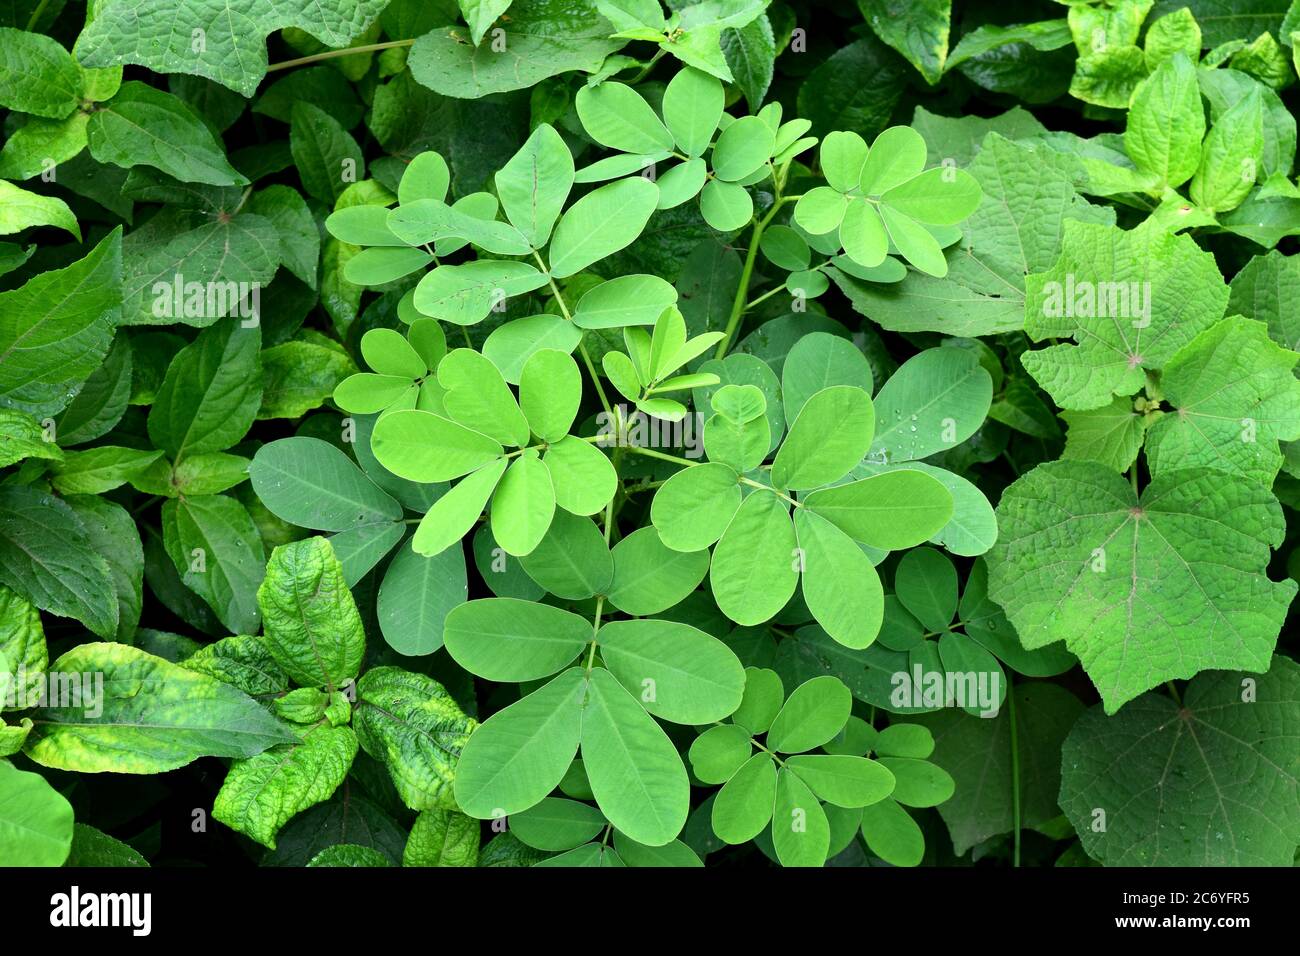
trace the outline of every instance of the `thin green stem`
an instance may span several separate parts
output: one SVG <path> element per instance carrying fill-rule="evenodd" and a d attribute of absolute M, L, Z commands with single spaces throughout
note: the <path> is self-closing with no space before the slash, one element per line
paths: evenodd
<path fill-rule="evenodd" d="M 1019 867 L 1021 854 L 1021 825 L 1020 768 L 1018 746 L 1018 737 L 1014 689 L 1012 677 L 1008 674 L 1007 700 L 1009 708 L 1011 759 L 1013 832 L 1013 867 Z"/>
<path fill-rule="evenodd" d="M 1136 461 L 1133 465 L 1130 469 L 1129 474 L 1130 484 L 1135 495 L 1139 493 L 1137 467 Z"/>
<path fill-rule="evenodd" d="M 587 663 L 584 670 L 589 674 L 594 666 L 594 660 L 598 642 L 597 637 L 599 631 L 603 607 L 605 599 L 604 595 L 598 595 L 593 622 L 593 637 L 591 641 Z"/>
<path fill-rule="evenodd" d="M 627 450 L 634 453 L 687 466 L 693 466 L 700 463 L 699 462 L 661 452 L 656 450 L 634 445 L 623 445 Z"/>
<path fill-rule="evenodd" d="M 773 493 L 780 499 L 797 508 L 803 507 L 802 502 L 796 500 L 776 490 L 770 486 L 746 477 L 742 476 L 738 479 L 741 483 L 749 485 L 755 488 L 765 490 Z"/>
<path fill-rule="evenodd" d="M 746 300 L 763 232 L 784 204 L 797 197 L 778 197 L 766 214 L 754 224 L 738 288 L 735 295 L 723 338 L 719 343 L 714 357 L 720 360 L 725 357 L 734 335 L 746 310 Z"/>
<path fill-rule="evenodd" d="M 608 416 L 613 417 L 612 407 L 609 402 L 589 353 L 586 349 L 584 340 L 580 339 L 578 349 L 585 366 L 596 390 L 603 409 Z M 534 250 L 533 256 L 542 272 L 546 274 L 549 286 L 553 296 L 561 311 L 563 318 L 570 323 L 573 318 L 561 292 L 539 254 Z M 585 330 L 582 334 L 585 340 Z"/>
<path fill-rule="evenodd" d="M 1166 681 L 1166 686 L 1173 698 L 1180 708 L 1182 707 L 1182 697 L 1173 681 L 1171 680 Z"/>
<path fill-rule="evenodd" d="M 630 80 L 628 85 L 635 85 L 645 78 L 651 71 L 658 62 L 665 54 L 665 50 L 661 45 L 639 73 L 635 77 Z"/>
<path fill-rule="evenodd" d="M 40 0 L 30 17 L 25 28 L 25 32 L 32 32 L 35 28 L 46 8 L 50 0 Z"/>
<path fill-rule="evenodd" d="M 401 39 L 381 42 L 340 49 L 334 49 L 298 58 L 271 64 L 267 68 L 267 72 L 278 71 L 337 57 L 379 51 L 392 48 L 407 47 L 414 43 L 416 39 Z M 43 0 L 41 7 L 47 1 Z"/>

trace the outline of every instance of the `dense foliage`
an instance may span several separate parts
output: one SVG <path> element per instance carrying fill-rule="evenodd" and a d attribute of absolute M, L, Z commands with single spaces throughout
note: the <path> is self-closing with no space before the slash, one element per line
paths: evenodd
<path fill-rule="evenodd" d="M 1293 177 L 1300 7 L 1244 0 L 815 3 L 810 0 L 250 0 L 238 10 L 206 0 L 12 0 L 0 16 L 0 837 L 0 865 L 248 864 L 337 866 L 1064 865 L 1292 865 L 1300 838 L 1300 671 L 1285 627 L 1300 576 L 1299 188 Z"/>

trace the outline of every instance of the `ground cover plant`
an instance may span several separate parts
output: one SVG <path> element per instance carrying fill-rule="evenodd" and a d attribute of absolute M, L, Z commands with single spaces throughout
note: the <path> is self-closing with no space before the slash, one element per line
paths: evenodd
<path fill-rule="evenodd" d="M 0 865 L 45 866 L 881 866 L 1293 865 L 1300 837 L 1300 680 L 1292 605 L 1300 575 L 1300 189 L 1294 177 L 1300 8 L 1252 0 L 818 3 L 801 0 L 250 0 L 237 16 L 206 0 L 12 0 L 0 13 Z"/>

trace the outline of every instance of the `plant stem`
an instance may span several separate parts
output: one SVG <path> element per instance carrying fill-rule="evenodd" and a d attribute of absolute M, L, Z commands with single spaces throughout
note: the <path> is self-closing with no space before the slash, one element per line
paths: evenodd
<path fill-rule="evenodd" d="M 802 502 L 796 500 L 780 492 L 768 485 L 763 484 L 747 477 L 741 476 L 739 481 L 755 488 L 765 490 L 774 494 L 780 499 L 797 508 L 803 507 Z"/>
<path fill-rule="evenodd" d="M 25 32 L 32 32 L 35 28 L 41 16 L 48 5 L 49 0 L 40 0 L 30 17 L 25 28 Z"/>
<path fill-rule="evenodd" d="M 1173 698 L 1180 708 L 1182 707 L 1182 700 L 1181 695 L 1173 681 L 1171 680 L 1166 681 L 1166 686 Z"/>
<path fill-rule="evenodd" d="M 722 340 L 718 344 L 714 357 L 719 360 L 724 358 L 746 308 L 746 299 L 763 231 L 781 207 L 783 201 L 778 198 L 764 217 L 755 223 L 739 283 Z"/>
<path fill-rule="evenodd" d="M 661 46 L 656 51 L 638 74 L 627 83 L 634 86 L 646 77 L 657 63 L 665 54 L 665 49 Z"/>
<path fill-rule="evenodd" d="M 655 450 L 634 445 L 624 445 L 626 449 L 634 453 L 667 461 L 687 466 L 693 466 L 699 463 L 682 457 L 672 455 Z"/>
<path fill-rule="evenodd" d="M 1019 867 L 1021 854 L 1021 816 L 1020 793 L 1020 772 L 1018 746 L 1018 737 L 1013 678 L 1008 674 L 1007 698 L 1009 710 L 1011 757 L 1013 836 L 1013 867 Z"/>
<path fill-rule="evenodd" d="M 592 381 L 603 409 L 608 416 L 613 417 L 612 408 L 601 383 L 593 362 L 585 346 L 585 341 L 580 339 L 578 349 Z M 556 283 L 550 275 L 546 265 L 538 253 L 534 251 L 533 256 L 540 268 L 547 276 L 549 286 L 565 320 L 572 323 L 572 316 Z M 585 329 L 582 334 L 585 339 Z"/>
<path fill-rule="evenodd" d="M 584 670 L 589 674 L 594 666 L 594 659 L 597 647 L 597 638 L 605 599 L 604 595 L 598 595 L 597 600 L 593 623 L 593 637 L 590 646 L 588 659 Z"/>
<path fill-rule="evenodd" d="M 379 51 L 392 48 L 407 47 L 414 43 L 416 39 L 403 39 L 381 42 L 342 49 L 328 50 L 307 56 L 271 64 L 267 68 L 267 72 L 277 71 L 333 58 L 355 54 Z"/>

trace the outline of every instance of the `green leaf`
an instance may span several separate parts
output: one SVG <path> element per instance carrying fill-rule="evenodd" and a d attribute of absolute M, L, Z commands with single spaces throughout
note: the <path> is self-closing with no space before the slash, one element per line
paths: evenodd
<path fill-rule="evenodd" d="M 453 787 L 457 776 L 457 762 L 477 722 L 466 716 L 441 684 L 426 675 L 408 672 L 395 667 L 380 666 L 368 670 L 358 682 L 353 722 L 360 744 L 370 756 L 385 764 L 399 796 L 408 808 L 416 810 L 454 809 Z"/>
<path fill-rule="evenodd" d="M 249 181 L 230 165 L 220 142 L 189 106 L 176 97 L 138 81 L 123 83 L 116 95 L 91 115 L 87 128 L 87 139 L 90 153 L 97 161 L 127 168 L 142 165 L 151 166 L 182 182 L 194 182 L 215 185 L 244 185 Z"/>
<path fill-rule="evenodd" d="M 608 584 L 607 597 L 610 604 L 629 615 L 642 616 L 660 613 L 678 604 L 697 588 L 708 572 L 709 556 L 706 549 L 688 552 L 671 549 L 664 544 L 653 526 L 636 529 L 613 548 L 612 582 Z"/>
<path fill-rule="evenodd" d="M 897 566 L 895 574 L 895 591 L 900 602 L 930 631 L 942 632 L 949 627 L 957 610 L 958 600 L 957 572 L 951 561 L 939 552 L 929 548 L 919 548 L 905 554 Z"/>
<path fill-rule="evenodd" d="M 917 545 L 929 539 L 946 526 L 953 513 L 953 497 L 938 480 L 919 470 L 901 469 L 810 493 L 804 500 L 805 507 L 813 513 L 825 518 L 857 542 L 886 550 L 899 550 Z"/>
<path fill-rule="evenodd" d="M 649 275 L 626 275 L 614 278 L 594 286 L 581 296 L 573 313 L 573 323 L 581 328 L 590 329 L 615 328 L 636 325 L 653 325 L 665 310 L 677 304 L 678 291 L 669 283 L 657 276 Z"/>
<path fill-rule="evenodd" d="M 0 235 L 17 233 L 29 228 L 44 226 L 53 226 L 63 229 L 80 241 L 81 233 L 75 216 L 63 200 L 28 191 L 0 179 L 0 226 Z"/>
<path fill-rule="evenodd" d="M 246 758 L 295 739 L 287 727 L 241 691 L 228 684 L 122 644 L 88 643 L 75 647 L 52 664 L 53 671 L 94 676 L 95 689 L 89 696 L 84 688 L 79 706 L 74 693 L 68 705 L 43 707 L 32 713 L 34 728 L 26 746 L 27 756 L 42 766 L 85 773 L 105 772 L 147 774 L 177 769 L 202 756 Z"/>
<path fill-rule="evenodd" d="M 458 0 L 458 5 L 466 22 L 470 26 L 472 42 L 477 46 L 489 28 L 511 6 L 511 0 Z"/>
<path fill-rule="evenodd" d="M 886 799 L 864 808 L 861 827 L 863 837 L 869 849 L 882 859 L 894 866 L 913 867 L 919 865 L 924 855 L 925 845 L 922 831 L 909 814 L 892 799 Z"/>
<path fill-rule="evenodd" d="M 914 718 L 934 733 L 932 762 L 947 771 L 957 783 L 954 795 L 938 807 L 952 838 L 955 852 L 961 854 L 992 837 L 1010 832 L 1017 823 L 1012 811 L 1018 802 L 1020 826 L 1039 827 L 1056 818 L 1060 812 L 1057 802 L 1060 789 L 1062 744 L 1084 708 L 1070 692 L 1047 682 L 1031 682 L 1013 688 L 1014 708 L 1003 708 L 995 718 L 980 718 L 952 708 Z M 1010 727 L 1013 712 L 1017 734 L 1014 758 Z M 929 750 L 908 756 L 930 757 Z M 891 725 L 891 730 L 915 725 Z M 1013 796 L 1016 785 L 1019 789 L 1018 801 Z"/>
<path fill-rule="evenodd" d="M 581 376 L 576 363 L 567 353 L 552 349 L 543 349 L 533 354 L 525 363 L 520 375 L 519 403 L 532 433 L 545 442 L 557 442 L 566 436 L 577 414 L 582 392 Z"/>
<path fill-rule="evenodd" d="M 115 228 L 84 258 L 64 268 L 39 274 L 18 288 L 0 294 L 0 403 L 40 418 L 63 410 L 107 355 L 121 311 L 121 230 Z"/>
<path fill-rule="evenodd" d="M 436 555 L 455 544 L 474 526 L 505 471 L 507 463 L 505 458 L 497 458 L 470 474 L 439 498 L 430 508 L 419 524 L 412 539 L 412 548 L 415 553 L 428 556 Z"/>
<path fill-rule="evenodd" d="M 146 469 L 163 455 L 161 451 L 145 451 L 117 446 L 100 446 L 89 450 L 68 452 L 62 459 L 51 466 L 51 485 L 62 495 L 98 494 L 120 486 Z"/>
<path fill-rule="evenodd" d="M 601 627 L 598 638 L 602 658 L 610 672 L 630 693 L 635 694 L 650 714 L 675 723 L 702 724 L 720 720 L 732 713 L 740 705 L 745 683 L 744 670 L 736 656 L 726 645 L 697 628 L 679 622 L 643 620 L 610 622 Z"/>
<path fill-rule="evenodd" d="M 1074 726 L 1062 750 L 1061 805 L 1090 856 L 1109 866 L 1291 866 L 1300 825 L 1292 765 L 1300 708 L 1300 669 L 1288 658 L 1277 656 L 1266 674 L 1253 678 L 1237 673 L 1203 673 L 1186 687 L 1181 705 L 1166 695 L 1149 693 L 1130 703 L 1117 716 L 1103 716 L 1100 707 L 1089 710 Z M 1099 811 L 1105 814 L 1105 829 L 1094 826 Z"/>
<path fill-rule="evenodd" d="M 581 733 L 583 763 L 598 805 L 612 824 L 638 842 L 661 847 L 675 838 L 685 824 L 689 808 L 689 781 L 680 757 L 666 734 L 631 695 L 604 668 L 590 671 L 586 704 L 582 712 Z"/>
<path fill-rule="evenodd" d="M 271 849 L 275 849 L 277 835 L 285 823 L 301 811 L 329 799 L 345 778 L 359 749 L 356 736 L 350 727 L 316 726 L 306 731 L 299 742 L 275 747 L 249 759 L 235 760 L 213 804 L 212 817 Z"/>
<path fill-rule="evenodd" d="M 701 213 L 706 222 L 715 229 L 721 232 L 731 232 L 742 228 L 750 222 L 754 214 L 752 197 L 740 184 L 712 179 L 706 183 L 701 193 Z"/>
<path fill-rule="evenodd" d="M 609 39 L 610 27 L 589 0 L 557 5 L 547 0 L 514 0 L 509 9 L 509 23 L 502 27 L 507 54 L 503 56 L 495 42 L 469 45 L 460 26 L 439 28 L 419 38 L 410 51 L 407 61 L 415 81 L 444 96 L 471 98 L 533 86 L 552 76 L 569 71 L 596 72 L 608 55 L 623 46 L 624 40 Z"/>
<path fill-rule="evenodd" d="M 414 302 L 416 309 L 422 314 L 460 325 L 472 325 L 481 321 L 506 298 L 523 294 L 547 284 L 546 275 L 527 263 L 508 260 L 478 260 L 456 265 L 441 265 L 426 274 L 416 287 Z"/>
<path fill-rule="evenodd" d="M 246 328 L 232 318 L 206 329 L 172 360 L 149 415 L 148 426 L 150 439 L 176 462 L 188 456 L 225 450 L 243 438 L 254 420 L 262 401 L 261 360 L 261 326 Z"/>
<path fill-rule="evenodd" d="M 497 542 L 507 553 L 517 556 L 529 554 L 539 543 L 549 527 L 555 511 L 556 499 L 549 470 L 534 450 L 528 450 L 507 469 L 493 497 L 490 515 L 490 527 Z"/>
<path fill-rule="evenodd" d="M 608 148 L 634 154 L 649 154 L 672 149 L 674 144 L 673 137 L 643 97 L 630 87 L 618 82 L 608 81 L 596 85 L 581 87 L 573 100 L 579 118 L 588 135 L 598 143 Z"/>
<path fill-rule="evenodd" d="M 753 751 L 749 733 L 743 728 L 733 724 L 721 724 L 709 728 L 692 743 L 688 755 L 695 776 L 706 784 L 722 784 L 737 772 L 752 755 Z"/>
<path fill-rule="evenodd" d="M 63 452 L 53 440 L 54 436 L 49 434 L 36 419 L 24 413 L 0 407 L 0 466 L 7 466 L 29 458 L 57 462 L 63 459 Z"/>
<path fill-rule="evenodd" d="M 1022 364 L 1061 407 L 1080 411 L 1109 405 L 1114 395 L 1131 395 L 1144 385 L 1147 371 L 1159 371 L 1178 349 L 1221 317 L 1229 294 L 1210 253 L 1202 251 L 1188 235 L 1170 235 L 1150 226 L 1127 231 L 1111 226 L 1067 221 L 1061 256 L 1053 269 L 1027 277 L 1025 330 L 1036 342 L 1051 337 L 1074 338 L 1078 344 L 1059 344 L 1023 354 Z"/>
<path fill-rule="evenodd" d="M 1133 400 L 1117 396 L 1108 406 L 1084 411 L 1063 411 L 1060 416 L 1068 423 L 1067 443 L 1061 457 L 1097 461 L 1119 472 L 1125 472 L 1132 466 L 1142 445 L 1151 420 L 1135 410 Z"/>
<path fill-rule="evenodd" d="M 420 813 L 411 829 L 402 857 L 403 867 L 472 867 L 478 865 L 480 846 L 480 826 L 474 819 L 454 810 L 427 810 Z"/>
<path fill-rule="evenodd" d="M 539 679 L 555 674 L 574 661 L 588 646 L 595 636 L 589 621 L 571 612 L 541 604 L 509 598 L 485 598 L 459 605 L 448 614 L 445 622 L 444 639 L 448 653 L 465 669 L 488 680 L 518 682 Z"/>
<path fill-rule="evenodd" d="M 732 721 L 754 735 L 767 732 L 785 700 L 785 693 L 781 678 L 775 671 L 748 666 L 746 670 L 746 682 L 745 693 L 740 706 L 732 716 Z"/>
<path fill-rule="evenodd" d="M 1258 168 L 1263 156 L 1264 140 L 1263 97 L 1257 90 L 1253 91 L 1218 117 L 1206 137 L 1200 156 L 1200 164 L 1189 186 L 1190 197 L 1199 207 L 1215 212 L 1236 208 L 1252 189 L 1258 176 Z"/>
<path fill-rule="evenodd" d="M 843 477 L 863 458 L 871 447 L 875 426 L 875 412 L 869 394 L 854 386 L 836 385 L 823 389 L 810 397 L 795 418 L 772 466 L 772 481 L 775 487 L 800 490 L 828 485 Z"/>
<path fill-rule="evenodd" d="M 150 864 L 135 848 L 88 825 L 78 823 L 73 826 L 72 847 L 64 866 L 69 867 L 146 867 Z"/>
<path fill-rule="evenodd" d="M 736 845 L 748 842 L 764 830 L 772 819 L 777 787 L 777 773 L 771 756 L 767 753 L 759 753 L 752 756 L 724 785 L 715 798 L 711 815 L 712 831 L 725 843 Z"/>
<path fill-rule="evenodd" d="M 55 615 L 76 618 L 101 637 L 112 637 L 117 631 L 119 616 L 111 572 L 83 521 L 68 505 L 29 486 L 13 485 L 0 489 L 0 584 L 10 587 L 39 608 Z"/>
<path fill-rule="evenodd" d="M 402 507 L 376 485 L 337 447 L 321 439 L 299 436 L 271 442 L 259 448 L 249 468 L 249 477 L 259 500 L 278 517 L 298 526 L 327 531 L 343 531 L 361 524 L 400 520 L 403 515 Z"/>
<path fill-rule="evenodd" d="M 202 0 L 188 0 L 181 4 L 149 3 L 144 7 L 119 0 L 111 0 L 100 8 L 79 39 L 78 52 L 84 66 L 101 67 L 119 63 L 137 63 L 159 73 L 186 72 L 210 78 L 250 98 L 266 71 L 265 40 L 270 33 L 286 27 L 299 27 L 329 47 L 344 47 L 363 31 L 384 6 L 367 0 L 347 10 L 322 9 L 309 13 L 262 4 L 251 6 L 242 17 L 221 21 L 214 9 Z M 207 23 L 202 46 L 196 49 L 190 31 L 177 31 L 161 42 L 140 25 L 164 16 L 173 17 L 179 23 Z"/>
<path fill-rule="evenodd" d="M 422 483 L 451 480 L 478 469 L 502 455 L 503 449 L 500 443 L 485 435 L 431 412 L 414 409 L 401 409 L 384 415 L 376 422 L 371 441 L 371 447 L 377 460 L 392 473 L 408 480 Z"/>
<path fill-rule="evenodd" d="M 790 350 L 782 367 L 781 388 L 785 421 L 793 422 L 810 397 L 823 389 L 839 385 L 855 386 L 870 394 L 873 386 L 871 367 L 862 352 L 849 340 L 824 332 L 812 332 L 801 337 Z M 764 233 L 765 241 L 770 234 L 770 229 Z"/>
<path fill-rule="evenodd" d="M 635 176 L 600 187 L 585 195 L 570 207 L 559 220 L 552 238 L 548 256 L 551 276 L 561 278 L 571 276 L 598 261 L 626 247 L 640 235 L 658 203 L 658 189 L 651 181 Z"/>
<path fill-rule="evenodd" d="M 592 515 L 605 507 L 616 491 L 617 476 L 608 457 L 591 443 L 575 436 L 568 436 L 547 447 L 542 459 L 550 474 L 557 506 L 576 515 Z"/>
<path fill-rule="evenodd" d="M 582 668 L 568 669 L 546 685 L 494 714 L 473 733 L 461 752 L 455 779 L 455 799 L 463 812 L 480 819 L 494 819 L 533 807 L 559 784 L 576 755 L 583 732 L 584 708 L 588 684 Z"/>
<path fill-rule="evenodd" d="M 720 41 L 725 60 L 737 84 L 742 90 L 751 111 L 758 111 L 773 79 L 775 62 L 777 54 L 776 41 L 768 15 L 761 15 L 744 26 L 737 28 L 729 28 L 723 31 Z"/>
<path fill-rule="evenodd" d="M 573 849 L 595 838 L 606 825 L 604 816 L 595 808 L 573 800 L 548 797 L 529 809 L 513 815 L 510 821 L 510 829 L 522 842 L 537 849 L 553 852 Z"/>
<path fill-rule="evenodd" d="M 63 119 L 80 105 L 82 89 L 81 76 L 75 61 L 57 41 L 43 34 L 2 27 L 0 34 L 0 105 L 7 109 L 54 119 Z"/>
<path fill-rule="evenodd" d="M 820 798 L 836 806 L 851 808 L 863 807 L 878 802 L 891 794 L 895 784 L 894 776 L 882 763 L 857 756 L 831 755 L 797 755 L 786 759 L 786 767 Z"/>
<path fill-rule="evenodd" d="M 1137 89 L 1129 112 L 1125 135 L 1125 150 L 1140 170 L 1157 176 L 1156 193 L 1162 192 L 1167 187 L 1177 188 L 1191 178 L 1199 166 L 1201 142 L 1205 134 L 1205 122 L 1195 68 L 1185 54 L 1177 53 L 1161 64 Z"/>
<path fill-rule="evenodd" d="M 356 369 L 349 355 L 330 339 L 308 332 L 301 332 L 302 337 L 267 349 L 262 353 L 263 373 L 265 377 L 261 407 L 258 412 L 258 419 L 298 418 L 323 405 L 336 389 Z"/>
<path fill-rule="evenodd" d="M 949 36 L 952 8 L 952 0 L 925 0 L 915 3 L 899 3 L 894 0 L 859 0 L 859 9 L 881 39 L 907 58 L 931 85 L 937 84 L 944 71 L 949 49 Z"/>
<path fill-rule="evenodd" d="M 664 122 L 670 130 L 678 148 L 689 157 L 701 157 L 710 144 L 723 112 L 725 97 L 723 86 L 716 77 L 691 67 L 684 67 L 675 74 L 665 89 L 663 99 Z"/>
<path fill-rule="evenodd" d="M 520 559 L 520 565 L 528 576 L 549 593 L 567 600 L 582 600 L 608 591 L 614 570 L 614 560 L 600 530 L 591 520 L 558 510 L 547 532 L 533 552 Z"/>
<path fill-rule="evenodd" d="M 852 539 L 828 520 L 804 508 L 796 510 L 794 521 L 799 547 L 803 554 L 802 593 L 809 610 L 824 630 L 838 642 L 850 647 L 862 648 L 871 644 L 879 633 L 884 611 L 884 596 L 878 575 L 869 558 Z"/>
<path fill-rule="evenodd" d="M 718 606 L 726 616 L 740 625 L 761 624 L 776 615 L 793 594 L 798 582 L 796 547 L 794 528 L 785 505 L 771 492 L 755 490 L 740 504 L 714 550 L 710 574 L 711 589 Z"/>
<path fill-rule="evenodd" d="M 964 349 L 941 348 L 927 350 L 906 361 L 882 387 L 875 401 L 881 412 L 869 456 L 888 463 L 920 459 L 951 448 L 970 437 L 983 423 L 992 399 L 992 380 L 975 353 Z"/>
<path fill-rule="evenodd" d="M 1096 462 L 1064 461 L 1041 465 L 1005 490 L 999 507 L 1000 541 L 989 556 L 990 596 L 1003 606 L 1026 648 L 1034 649 L 1062 640 L 1078 655 L 1110 713 L 1148 689 L 1173 678 L 1189 678 L 1204 668 L 1266 670 L 1287 608 L 1298 588 L 1294 580 L 1275 584 L 1264 574 L 1270 548 L 1281 545 L 1284 524 L 1277 502 L 1265 488 L 1250 482 L 1225 482 L 1222 475 L 1199 468 L 1162 473 L 1138 497 L 1124 479 Z"/>
<path fill-rule="evenodd" d="M 765 120 L 756 116 L 746 116 L 728 124 L 715 143 L 711 161 L 712 170 L 718 179 L 728 182 L 734 182 L 745 179 L 760 169 L 772 154 L 775 144 L 775 133 Z"/>
<path fill-rule="evenodd" d="M 825 864 L 830 842 L 830 830 L 825 812 L 813 791 L 791 770 L 783 767 L 777 774 L 775 799 L 772 820 L 772 839 L 776 854 L 783 866 L 821 867 Z"/>
<path fill-rule="evenodd" d="M 381 852 L 370 847 L 354 844 L 334 844 L 319 852 L 305 865 L 309 867 L 387 867 L 391 865 L 388 858 Z"/>
<path fill-rule="evenodd" d="M 19 770 L 7 761 L 0 761 L 0 856 L 10 865 L 28 867 L 61 867 L 69 854 L 74 832 L 72 805 L 39 774 Z M 5 40 L 4 35 L 18 31 L 0 30 L 0 40 Z"/>
<path fill-rule="evenodd" d="M 842 729 L 848 719 L 852 703 L 852 696 L 846 686 L 834 676 L 812 678 L 796 687 L 774 719 L 767 735 L 767 744 L 770 749 L 783 753 L 801 753 L 818 747 L 830 740 Z"/>
<path fill-rule="evenodd" d="M 619 831 L 614 832 L 614 845 L 619 856 L 630 867 L 703 867 L 703 863 L 693 850 L 680 840 L 675 840 L 658 847 L 650 847 L 632 840 Z"/>
<path fill-rule="evenodd" d="M 277 662 L 299 686 L 325 688 L 332 692 L 357 676 L 365 650 L 364 628 L 331 545 L 324 538 L 314 537 L 275 548 L 267 565 L 265 579 L 257 590 L 257 599 L 264 620 L 266 645 Z"/>
<path fill-rule="evenodd" d="M 352 137 L 333 116 L 311 103 L 299 102 L 293 106 L 290 130 L 290 148 L 305 190 L 312 196 L 330 205 L 336 202 L 350 183 L 364 179 L 364 159 L 360 148 Z"/>
<path fill-rule="evenodd" d="M 1234 315 L 1203 331 L 1170 359 L 1161 377 L 1161 390 L 1173 409 L 1152 422 L 1146 440 L 1146 459 L 1153 478 L 1176 468 L 1203 467 L 1244 477 L 1270 487 L 1283 464 L 1277 441 L 1300 439 L 1300 384 L 1293 373 L 1300 356 L 1271 342 L 1264 323 Z"/>
<path fill-rule="evenodd" d="M 409 656 L 423 656 L 435 652 L 442 644 L 444 622 L 450 611 L 465 601 L 468 594 L 464 553 L 457 549 L 447 549 L 434 556 L 426 556 L 403 546 L 386 569 L 377 597 L 376 613 L 384 638 L 392 649 Z"/>
<path fill-rule="evenodd" d="M 519 150 L 494 178 L 501 204 L 507 217 L 534 248 L 541 248 L 547 241 L 572 187 L 574 172 L 573 158 L 566 143 L 551 125 L 543 123 L 535 129 Z"/>

